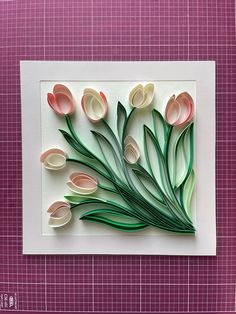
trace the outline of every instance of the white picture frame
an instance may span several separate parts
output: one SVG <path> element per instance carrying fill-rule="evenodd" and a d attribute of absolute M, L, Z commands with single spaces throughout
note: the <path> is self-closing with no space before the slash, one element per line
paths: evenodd
<path fill-rule="evenodd" d="M 129 254 L 160 255 L 216 255 L 215 186 L 215 62 L 211 61 L 141 62 L 78 62 L 56 61 L 21 61 L 21 88 L 22 110 L 22 140 L 23 162 L 23 254 Z M 197 230 L 195 235 L 181 235 L 164 232 L 150 233 L 141 232 L 129 234 L 118 232 L 104 233 L 90 227 L 90 231 L 79 234 L 73 233 L 55 233 L 47 232 L 47 227 L 44 228 L 44 219 L 42 213 L 42 194 L 44 190 L 42 186 L 42 166 L 39 160 L 40 155 L 45 147 L 45 139 L 43 135 L 42 124 L 45 128 L 45 111 L 42 115 L 42 104 L 46 102 L 42 97 L 46 84 L 52 84 L 59 82 L 82 82 L 102 82 L 114 82 L 143 82 L 147 81 L 174 82 L 194 82 L 196 89 L 195 152 L 197 161 L 195 166 L 197 175 L 196 190 L 196 212 Z"/>

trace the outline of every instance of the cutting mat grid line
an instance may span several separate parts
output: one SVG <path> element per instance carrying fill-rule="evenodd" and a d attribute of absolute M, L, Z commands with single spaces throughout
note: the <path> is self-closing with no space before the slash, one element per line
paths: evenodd
<path fill-rule="evenodd" d="M 1 66 L 0 77 L 0 149 L 0 174 L 1 211 L 0 228 L 0 292 L 17 293 L 19 311 L 56 311 L 122 313 L 140 312 L 145 313 L 204 313 L 212 312 L 223 313 L 235 311 L 236 235 L 236 213 L 235 209 L 236 171 L 235 155 L 236 147 L 235 133 L 236 101 L 235 4 L 233 0 L 93 0 L 32 0 L 4 1 L 0 2 L 0 62 Z M 21 120 L 19 60 L 216 60 L 217 70 L 217 92 L 216 96 L 217 126 L 216 169 L 217 191 L 217 257 L 119 256 L 22 256 L 22 223 Z"/>

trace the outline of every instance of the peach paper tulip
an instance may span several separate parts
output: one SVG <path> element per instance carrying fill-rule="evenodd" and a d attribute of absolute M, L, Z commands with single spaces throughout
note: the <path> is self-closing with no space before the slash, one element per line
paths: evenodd
<path fill-rule="evenodd" d="M 73 192 L 78 193 L 76 194 L 88 195 L 94 193 L 97 189 L 97 187 L 98 181 L 93 177 L 92 176 L 85 173 L 79 172 L 75 172 L 70 175 L 70 179 L 67 183 L 68 188 Z"/>

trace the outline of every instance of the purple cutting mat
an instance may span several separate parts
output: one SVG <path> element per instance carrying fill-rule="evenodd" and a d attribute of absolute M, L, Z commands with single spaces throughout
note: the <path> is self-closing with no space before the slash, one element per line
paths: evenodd
<path fill-rule="evenodd" d="M 233 0 L 73 0 L 27 0 L 0 0 L 0 50 L 1 138 L 0 142 L 1 148 L 0 182 L 1 198 L 0 241 L 0 310 L 10 304 L 1 302 L 2 298 L 8 298 L 12 295 L 12 303 L 19 311 L 59 311 L 117 313 L 163 313 L 189 313 L 222 313 L 235 312 L 236 237 L 236 208 L 235 204 L 236 176 L 235 152 L 236 84 L 235 8 Z M 120 256 L 22 256 L 22 218 L 21 125 L 20 84 L 19 60 L 31 60 L 216 60 L 217 70 L 217 239 L 218 246 L 217 257 Z"/>

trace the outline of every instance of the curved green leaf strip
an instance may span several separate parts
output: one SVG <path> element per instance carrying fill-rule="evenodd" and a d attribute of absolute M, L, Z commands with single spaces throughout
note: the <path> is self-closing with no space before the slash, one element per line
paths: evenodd
<path fill-rule="evenodd" d="M 177 188 L 185 181 L 192 169 L 193 164 L 194 150 L 193 127 L 193 123 L 191 123 L 182 131 L 177 140 L 174 148 L 173 173 L 173 183 L 172 183 L 174 188 Z"/>
<path fill-rule="evenodd" d="M 122 164 L 114 148 L 107 138 L 100 133 L 93 130 L 91 130 L 92 133 L 95 137 L 99 146 L 103 156 L 110 170 L 111 170 L 118 180 L 118 181 L 122 181 L 121 178 L 122 178 L 124 181 L 124 177 L 122 171 Z M 113 164 L 111 160 L 108 160 L 108 158 L 112 153 L 113 159 Z M 118 176 L 114 170 L 115 169 L 116 169 L 120 175 L 121 177 Z"/>
<path fill-rule="evenodd" d="M 124 148 L 124 140 L 126 136 L 127 132 L 128 128 L 129 130 L 129 125 L 134 117 L 134 114 L 136 111 L 134 106 L 127 116 L 127 120 L 126 118 L 123 128 L 122 135 L 121 144 L 122 142 L 122 148 Z"/>
<path fill-rule="evenodd" d="M 73 138 L 70 134 L 65 131 L 61 129 L 58 130 L 61 132 L 65 139 L 70 145 L 73 148 L 78 152 L 83 155 L 90 158 L 93 158 L 92 154 L 90 154 L 88 150 L 79 142 Z"/>
<path fill-rule="evenodd" d="M 88 211 L 80 216 L 80 219 L 84 217 L 86 217 L 90 215 L 95 215 L 100 214 L 104 215 L 108 214 L 117 216 L 118 218 L 120 217 L 124 219 L 134 220 L 132 221 L 135 222 L 141 222 L 136 218 L 131 216 L 131 215 L 124 213 L 122 209 L 116 208 L 115 210 L 108 208 L 98 208 L 100 209 L 95 209 Z"/>
<path fill-rule="evenodd" d="M 100 209 L 98 210 L 93 210 L 81 215 L 80 219 L 89 221 L 98 222 L 105 224 L 120 230 L 123 231 L 135 231 L 143 229 L 149 226 L 148 225 L 148 224 L 142 222 L 130 223 L 126 222 L 122 222 L 121 219 L 128 218 L 124 215 L 115 211 L 106 209 Z M 117 220 L 116 220 L 106 217 L 106 213 L 117 217 L 119 219 Z"/>
<path fill-rule="evenodd" d="M 166 167 L 165 159 L 157 139 L 151 130 L 145 125 L 144 126 L 144 150 L 147 163 L 153 179 L 157 181 L 162 189 L 167 195 L 171 196 L 170 189 L 171 188 L 168 179 L 168 175 Z"/>
<path fill-rule="evenodd" d="M 159 111 L 155 109 L 152 110 L 152 115 L 154 128 L 154 132 L 157 139 L 161 148 L 163 153 L 164 153 L 167 136 L 168 127 L 163 117 Z"/>
<path fill-rule="evenodd" d="M 90 200 L 90 197 L 89 196 L 77 195 L 67 195 L 63 197 L 72 204 L 78 204 L 84 201 Z M 93 199 L 95 198 L 91 196 L 91 199 Z"/>
<path fill-rule="evenodd" d="M 188 213 L 190 216 L 191 210 L 191 203 L 192 195 L 194 190 L 196 178 L 195 180 L 195 173 L 192 169 L 188 177 L 184 183 L 180 190 L 180 195 L 181 201 L 185 209 Z"/>
<path fill-rule="evenodd" d="M 164 205 L 161 194 L 157 189 L 155 183 L 153 179 L 145 170 L 140 167 L 139 169 L 135 169 L 133 168 L 132 170 L 138 180 L 143 188 L 153 197 L 155 198 L 155 202 L 159 205 L 160 202 L 163 206 Z"/>
<path fill-rule="evenodd" d="M 80 207 L 85 205 L 96 204 L 96 207 L 101 206 L 108 206 L 109 208 L 111 207 L 115 209 L 115 211 L 120 212 L 128 216 L 133 217 L 138 217 L 133 210 L 122 205 L 112 201 L 106 200 L 99 198 L 92 197 L 88 198 L 88 196 L 86 199 L 82 197 L 79 195 L 74 195 L 72 196 L 65 196 L 63 197 L 67 200 L 72 204 L 71 208 Z"/>
<path fill-rule="evenodd" d="M 127 114 L 126 110 L 123 105 L 119 102 L 118 101 L 117 112 L 117 129 L 120 140 L 122 141 L 123 132 L 125 124 L 126 124 L 127 118 Z"/>

